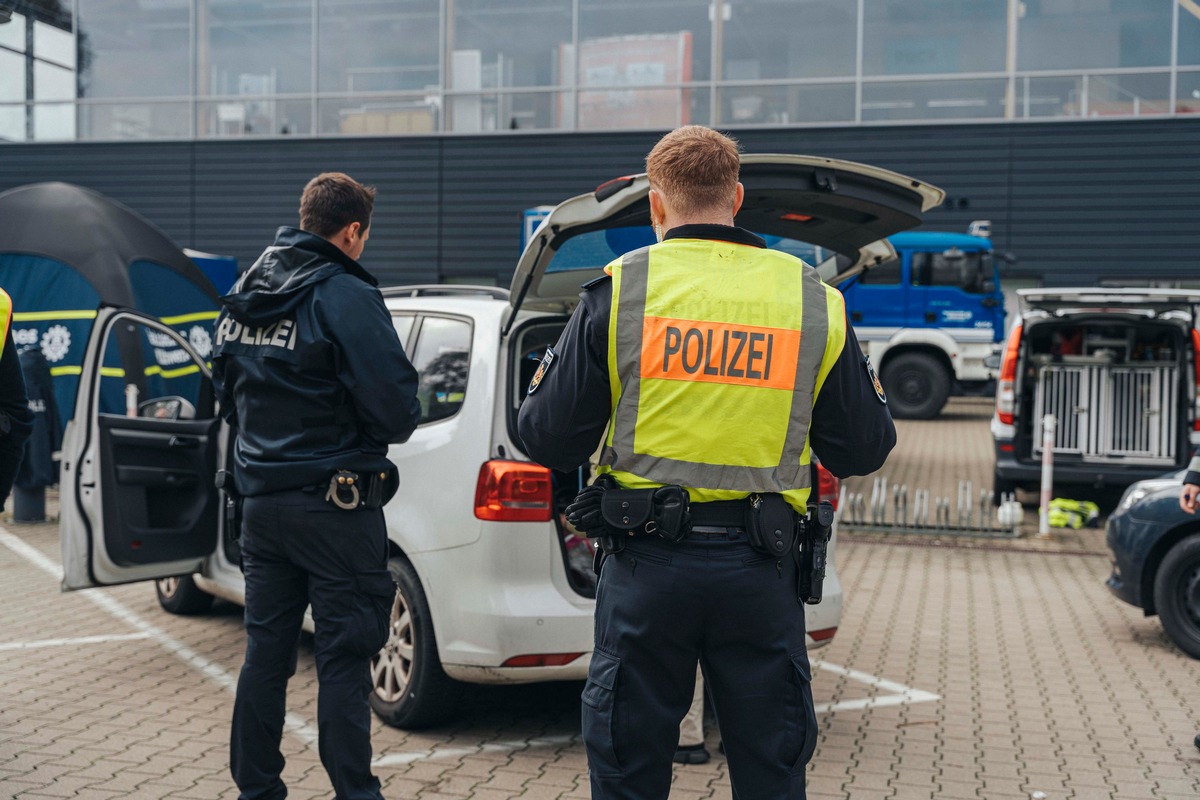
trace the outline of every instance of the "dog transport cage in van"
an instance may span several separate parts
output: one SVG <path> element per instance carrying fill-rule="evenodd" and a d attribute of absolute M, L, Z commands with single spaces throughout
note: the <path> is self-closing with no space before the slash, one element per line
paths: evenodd
<path fill-rule="evenodd" d="M 1196 329 L 1200 292 L 1157 289 L 1020 289 L 1020 318 L 1005 347 L 992 430 L 996 440 L 996 492 L 1038 486 L 1045 415 L 1056 417 L 1055 480 L 1062 484 L 1125 485 L 1184 465 L 1200 437 L 1197 384 L 1200 335 Z"/>

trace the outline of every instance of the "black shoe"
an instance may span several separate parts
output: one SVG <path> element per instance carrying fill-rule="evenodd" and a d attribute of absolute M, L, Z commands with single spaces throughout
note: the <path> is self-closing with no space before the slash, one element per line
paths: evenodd
<path fill-rule="evenodd" d="M 1194 743 L 1197 748 L 1200 749 L 1200 734 L 1197 734 L 1195 738 L 1194 739 Z"/>
<path fill-rule="evenodd" d="M 710 755 L 703 744 L 686 746 L 679 746 L 676 751 L 673 758 L 674 762 L 682 764 L 695 764 L 695 765 L 707 763 L 710 759 Z"/>

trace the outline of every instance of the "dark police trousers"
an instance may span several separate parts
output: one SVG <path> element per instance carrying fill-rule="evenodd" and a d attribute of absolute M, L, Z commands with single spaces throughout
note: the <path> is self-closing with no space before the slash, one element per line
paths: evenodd
<path fill-rule="evenodd" d="M 280 744 L 285 715 L 286 684 L 296 667 L 298 639 L 306 606 L 311 603 L 315 627 L 315 659 L 319 686 L 317 715 L 320 757 L 339 800 L 381 799 L 379 780 L 371 774 L 370 713 L 367 699 L 372 686 L 368 659 L 386 643 L 395 587 L 387 568 L 387 535 L 381 509 L 344 511 L 323 500 L 324 491 L 294 490 L 244 499 L 241 544 L 246 587 L 245 626 L 247 633 L 246 657 L 238 682 L 231 734 L 231 769 L 243 800 L 284 798 L 287 790 L 279 777 L 284 765 Z"/>
<path fill-rule="evenodd" d="M 751 548 L 744 531 L 716 534 L 691 534 L 678 545 L 652 536 L 627 537 L 625 549 L 604 559 L 598 586 L 595 616 L 595 648 L 583 696 L 582 717 L 593 799 L 656 800 L 668 797 L 679 726 L 692 700 L 698 658 L 711 695 L 729 766 L 733 795 L 738 800 L 805 799 L 805 768 L 815 748 L 817 729 L 812 697 L 802 607 L 798 604 L 795 563 L 760 554 Z"/>

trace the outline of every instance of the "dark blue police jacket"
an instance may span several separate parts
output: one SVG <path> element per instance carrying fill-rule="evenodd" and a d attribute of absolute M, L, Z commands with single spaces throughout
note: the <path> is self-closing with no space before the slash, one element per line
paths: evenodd
<path fill-rule="evenodd" d="M 339 468 L 366 474 L 394 471 L 387 457 L 388 444 L 406 441 L 418 423 L 421 408 L 416 397 L 418 377 L 402 347 L 374 278 L 360 265 L 323 237 L 283 226 L 274 242 L 221 300 L 224 307 L 216 322 L 214 381 L 222 416 L 238 430 L 233 462 L 237 491 L 249 496 L 322 484 Z"/>

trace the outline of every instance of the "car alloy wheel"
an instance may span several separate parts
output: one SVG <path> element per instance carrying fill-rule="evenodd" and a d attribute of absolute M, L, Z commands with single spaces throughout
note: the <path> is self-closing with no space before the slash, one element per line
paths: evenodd
<path fill-rule="evenodd" d="M 446 675 L 439 660 L 435 635 L 427 598 L 412 564 L 402 557 L 394 557 L 388 560 L 388 568 L 397 587 L 390 618 L 388 642 L 371 660 L 372 691 L 369 697 L 370 708 L 386 723 L 395 727 L 412 730 L 427 727 L 443 720 L 457 709 L 461 686 Z"/>
<path fill-rule="evenodd" d="M 395 703 L 402 699 L 411 681 L 414 649 L 412 617 L 406 599 L 401 591 L 397 591 L 393 602 L 390 620 L 388 641 L 380 652 L 371 659 L 371 671 L 375 695 L 384 702 Z"/>

